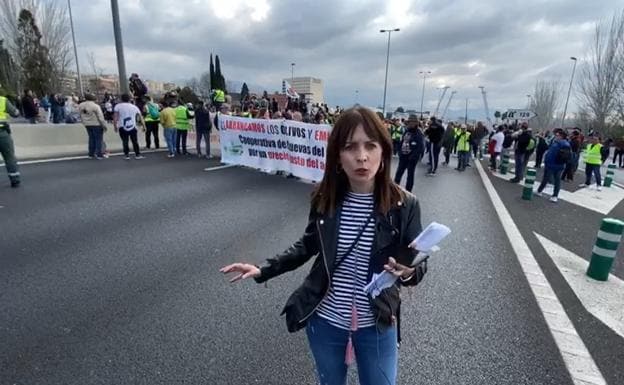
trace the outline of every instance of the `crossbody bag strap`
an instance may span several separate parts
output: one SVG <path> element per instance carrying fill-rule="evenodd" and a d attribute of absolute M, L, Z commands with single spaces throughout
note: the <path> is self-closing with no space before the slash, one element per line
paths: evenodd
<path fill-rule="evenodd" d="M 343 257 L 338 260 L 334 263 L 334 271 L 338 268 L 343 261 L 353 250 L 356 244 L 358 243 L 359 239 L 373 217 L 373 212 L 370 213 L 361 229 L 359 231 L 354 240 L 343 255 Z"/>

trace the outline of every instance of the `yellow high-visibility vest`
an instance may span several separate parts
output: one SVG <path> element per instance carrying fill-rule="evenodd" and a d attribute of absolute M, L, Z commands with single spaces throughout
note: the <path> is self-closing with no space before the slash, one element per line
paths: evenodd
<path fill-rule="evenodd" d="M 176 125 L 176 128 L 182 130 L 188 130 L 190 126 L 189 123 L 187 113 L 188 109 L 184 106 L 181 105 L 175 108 Z"/>
<path fill-rule="evenodd" d="M 214 99 L 212 99 L 216 102 L 219 102 L 224 103 L 225 101 L 225 94 L 223 90 L 217 89 L 214 94 Z"/>
<path fill-rule="evenodd" d="M 0 121 L 6 121 L 8 117 L 6 105 L 7 100 L 6 97 L 2 96 L 0 96 Z"/>
<path fill-rule="evenodd" d="M 586 148 L 584 152 L 584 159 L 586 164 L 595 165 L 601 165 L 602 162 L 601 155 L 602 144 L 598 143 L 599 144 L 589 144 Z"/>
<path fill-rule="evenodd" d="M 459 139 L 458 142 L 457 151 L 470 151 L 470 145 L 469 141 L 471 134 L 469 131 L 465 131 L 464 133 L 460 132 L 458 134 Z"/>

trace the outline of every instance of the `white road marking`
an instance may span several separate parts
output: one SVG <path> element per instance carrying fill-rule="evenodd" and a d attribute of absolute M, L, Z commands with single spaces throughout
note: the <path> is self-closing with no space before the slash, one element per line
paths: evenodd
<path fill-rule="evenodd" d="M 601 191 L 597 191 L 592 185 L 592 188 L 580 188 L 576 191 L 572 193 L 562 188 L 559 194 L 559 198 L 571 203 L 605 215 L 612 211 L 624 198 L 624 189 L 619 187 L 617 184 L 610 188 L 603 187 Z M 509 180 L 515 176 L 511 174 L 502 175 L 498 172 L 492 174 L 500 179 Z M 553 192 L 553 184 L 548 184 L 543 192 L 551 196 Z M 533 187 L 536 192 L 542 180 L 536 180 Z M 562 187 L 566 186 L 562 181 Z M 521 187 L 524 185 L 519 183 Z"/>
<path fill-rule="evenodd" d="M 589 278 L 586 274 L 589 262 L 559 245 L 538 234 L 534 233 L 576 295 L 588 311 L 621 336 L 624 337 L 624 294 L 624 282 L 613 275 L 609 275 L 608 281 L 602 282 Z"/>
<path fill-rule="evenodd" d="M 68 157 L 50 158 L 25 161 L 18 161 L 18 165 L 23 165 L 38 164 L 56 162 L 64 161 L 75 160 L 89 159 L 88 156 L 70 156 Z M 160 152 L 164 152 L 168 150 L 164 149 L 159 149 L 157 150 L 146 150 L 141 152 L 141 154 L 155 153 Z M 108 155 L 111 157 L 125 155 L 122 153 L 112 153 Z M 6 164 L 0 162 L 0 167 L 2 167 Z"/>
<path fill-rule="evenodd" d="M 223 169 L 234 167 L 237 165 L 221 165 L 223 166 L 218 166 L 209 168 L 205 168 L 204 171 L 211 171 Z"/>
<path fill-rule="evenodd" d="M 503 203 L 480 163 L 476 161 L 476 166 L 485 187 L 501 222 L 503 228 L 518 259 L 555 342 L 559 349 L 563 360 L 570 374 L 575 385 L 582 385 L 586 383 L 596 385 L 606 385 L 606 382 L 576 330 L 543 273 L 530 249 Z"/>

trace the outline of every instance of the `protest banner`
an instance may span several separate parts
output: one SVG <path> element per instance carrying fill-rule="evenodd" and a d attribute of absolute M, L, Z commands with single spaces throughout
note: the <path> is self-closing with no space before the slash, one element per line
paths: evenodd
<path fill-rule="evenodd" d="M 322 179 L 325 167 L 325 158 L 327 142 L 331 126 L 304 123 L 285 119 L 253 119 L 220 115 L 219 120 L 221 155 L 222 163 L 247 166 L 267 172 L 283 171 L 302 178 L 318 182 Z"/>

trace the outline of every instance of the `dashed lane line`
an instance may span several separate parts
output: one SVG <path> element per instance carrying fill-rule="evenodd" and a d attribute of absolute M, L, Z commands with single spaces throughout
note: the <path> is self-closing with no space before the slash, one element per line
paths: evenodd
<path fill-rule="evenodd" d="M 485 172 L 480 162 L 474 162 L 507 236 L 544 317 L 562 358 L 575 385 L 607 385 L 605 380 L 584 343 L 580 337 L 537 262 L 529 247 Z"/>
<path fill-rule="evenodd" d="M 204 168 L 204 171 L 212 171 L 229 168 L 237 166 L 235 165 L 223 165 L 221 166 L 212 167 L 208 168 Z"/>

